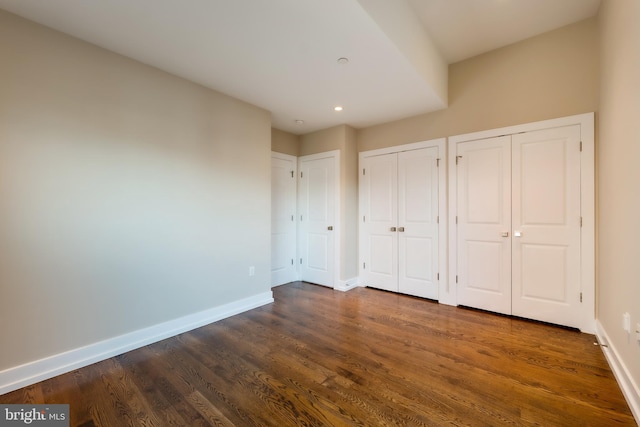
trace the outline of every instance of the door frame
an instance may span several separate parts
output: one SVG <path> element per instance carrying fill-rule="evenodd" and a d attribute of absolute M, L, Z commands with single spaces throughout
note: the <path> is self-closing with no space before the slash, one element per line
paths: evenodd
<path fill-rule="evenodd" d="M 447 232 L 448 223 L 447 210 L 447 161 L 446 138 L 436 139 L 365 151 L 359 153 L 358 174 L 359 179 L 358 181 L 359 191 L 362 184 L 360 178 L 362 169 L 363 159 L 369 157 L 415 150 L 425 148 L 438 147 L 438 153 L 439 162 L 438 173 L 438 205 L 439 225 L 438 229 L 439 237 L 439 256 L 438 267 L 439 271 L 438 298 L 439 302 L 451 305 L 455 305 L 455 300 L 451 301 L 451 297 L 449 289 L 448 271 Z M 358 219 L 359 231 L 358 235 L 359 245 L 359 253 L 363 255 L 364 236 L 360 233 L 364 208 L 359 198 L 358 207 Z M 359 277 L 362 275 L 362 260 L 359 254 L 358 264 Z M 367 286 L 359 280 L 357 285 L 362 286 Z"/>
<path fill-rule="evenodd" d="M 293 165 L 294 180 L 293 203 L 295 207 L 295 211 L 294 214 L 296 219 L 298 216 L 298 181 L 297 179 L 298 163 L 297 157 L 292 155 L 272 151 L 271 154 L 272 164 L 274 158 L 289 161 L 291 161 Z M 298 221 L 295 219 L 293 228 L 294 236 L 294 245 L 293 252 L 297 258 L 298 254 Z M 294 266 L 291 281 L 299 280 L 300 275 L 298 262 L 294 262 Z M 281 285 L 275 285 L 272 278 L 271 285 L 273 287 Z"/>
<path fill-rule="evenodd" d="M 333 282 L 331 287 L 336 290 L 340 285 L 341 257 L 340 246 L 342 233 L 341 226 L 341 206 L 340 202 L 341 194 L 340 190 L 341 186 L 340 149 L 320 153 L 301 156 L 297 157 L 297 179 L 301 178 L 298 173 L 301 171 L 301 163 L 304 161 L 332 158 L 334 163 L 334 214 L 333 237 L 333 253 L 334 253 L 332 278 Z M 297 256 L 300 260 L 301 253 L 300 236 L 301 238 L 300 227 L 300 190 L 301 186 L 297 184 L 297 198 L 296 205 L 298 209 L 296 214 L 297 246 Z M 298 262 L 298 278 L 302 280 L 300 267 Z"/>
<path fill-rule="evenodd" d="M 581 331 L 589 333 L 595 333 L 595 206 L 595 113 L 586 113 L 577 115 L 470 133 L 448 137 L 449 203 L 449 223 L 453 225 L 449 229 L 449 285 L 452 305 L 457 305 L 456 297 L 457 293 L 456 275 L 457 271 L 457 231 L 455 225 L 457 213 L 457 202 L 456 198 L 457 184 L 456 163 L 457 143 L 519 133 L 575 125 L 580 125 L 580 129 L 582 146 L 580 179 L 581 183 L 581 213 L 582 217 L 581 240 L 581 288 L 583 304 L 579 322 Z"/>

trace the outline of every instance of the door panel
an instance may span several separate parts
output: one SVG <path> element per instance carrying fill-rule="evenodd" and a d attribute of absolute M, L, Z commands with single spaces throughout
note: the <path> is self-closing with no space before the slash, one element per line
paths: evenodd
<path fill-rule="evenodd" d="M 510 237 L 511 221 L 511 136 L 504 136 L 494 138 L 457 144 L 457 193 L 458 215 L 457 219 L 458 275 L 458 300 L 459 304 L 507 314 L 511 313 L 511 241 Z"/>
<path fill-rule="evenodd" d="M 524 317 L 570 326 L 580 326 L 580 142 L 580 125 L 513 135 L 513 314 Z"/>
<path fill-rule="evenodd" d="M 330 287 L 334 286 L 334 274 L 333 270 L 334 251 L 333 230 L 328 229 L 334 225 L 335 214 L 334 209 L 335 182 L 334 177 L 335 169 L 333 157 L 314 159 L 307 159 L 301 158 L 300 163 L 301 176 L 299 182 L 300 246 L 300 272 L 302 280 Z"/>
<path fill-rule="evenodd" d="M 489 298 L 489 294 L 493 294 L 500 299 L 504 291 L 502 283 L 509 278 L 504 278 L 502 264 L 504 256 L 504 246 L 503 242 L 478 241 L 467 240 L 465 248 L 465 258 L 467 261 L 467 271 L 465 284 L 467 289 L 474 292 L 482 292 Z M 475 306 L 470 303 L 464 305 L 470 305 Z"/>
<path fill-rule="evenodd" d="M 438 172 L 437 168 L 438 148 L 432 147 L 398 153 L 398 255 L 399 259 L 398 278 L 398 291 L 404 293 L 432 299 L 438 299 L 438 284 L 437 280 L 439 239 L 438 228 Z"/>
<path fill-rule="evenodd" d="M 296 225 L 295 221 L 296 207 L 296 181 L 294 175 L 296 168 L 296 161 L 294 157 L 273 156 L 272 160 L 271 217 L 271 283 L 273 287 L 296 280 L 297 272 L 294 262 L 296 255 Z"/>
<path fill-rule="evenodd" d="M 397 227 L 397 153 L 364 158 L 361 167 L 365 171 L 361 176 L 361 213 L 363 217 L 361 232 L 364 238 L 361 248 L 361 257 L 363 264 L 361 279 L 365 285 L 381 289 L 397 292 L 398 288 L 397 276 L 398 268 L 397 254 L 398 248 L 398 239 L 397 232 L 391 229 Z"/>

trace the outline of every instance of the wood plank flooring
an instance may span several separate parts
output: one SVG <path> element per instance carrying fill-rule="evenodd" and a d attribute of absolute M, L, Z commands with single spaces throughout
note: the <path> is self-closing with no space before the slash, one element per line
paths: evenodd
<path fill-rule="evenodd" d="M 377 426 L 396 425 L 421 426 L 635 426 L 635 422 L 594 336 L 543 324 L 438 304 L 425 300 L 360 287 L 346 293 L 298 282 L 274 288 L 275 303 L 1 396 L 0 403 L 70 403 L 71 426 Z"/>

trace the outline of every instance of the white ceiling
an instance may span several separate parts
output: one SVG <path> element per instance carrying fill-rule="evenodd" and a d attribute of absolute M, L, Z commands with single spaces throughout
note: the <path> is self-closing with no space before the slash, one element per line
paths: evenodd
<path fill-rule="evenodd" d="M 408 46 L 396 30 L 405 28 L 397 18 L 389 28 L 389 17 L 371 12 L 383 10 L 389 15 L 389 5 L 416 15 L 425 32 L 409 34 L 424 36 L 428 33 L 437 50 L 429 58 L 437 75 L 438 66 L 447 71 L 445 65 L 596 15 L 600 0 L 393 0 L 280 0 L 0 0 L 0 8 L 248 102 L 271 111 L 273 126 L 297 134 L 346 123 L 357 128 L 436 110 L 447 106 L 438 84 L 412 55 L 411 49 L 423 44 Z M 350 59 L 346 66 L 336 63 L 342 56 Z M 335 105 L 345 106 L 343 112 L 332 111 Z M 304 125 L 295 124 L 297 119 L 304 120 Z"/>

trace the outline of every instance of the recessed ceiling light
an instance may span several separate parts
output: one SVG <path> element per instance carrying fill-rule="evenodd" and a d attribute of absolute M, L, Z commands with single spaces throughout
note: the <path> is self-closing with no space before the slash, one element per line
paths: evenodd
<path fill-rule="evenodd" d="M 345 57 L 342 57 L 337 60 L 338 65 L 339 64 L 344 65 L 349 63 L 349 59 Z"/>
<path fill-rule="evenodd" d="M 296 121 L 295 119 L 295 123 L 298 125 L 302 125 L 304 124 L 304 120 L 297 119 Z"/>
<path fill-rule="evenodd" d="M 334 110 L 338 112 L 343 110 L 343 107 L 341 106 L 336 106 L 335 105 Z"/>

